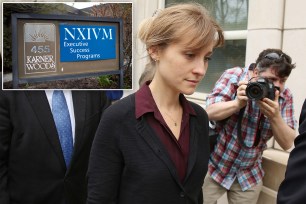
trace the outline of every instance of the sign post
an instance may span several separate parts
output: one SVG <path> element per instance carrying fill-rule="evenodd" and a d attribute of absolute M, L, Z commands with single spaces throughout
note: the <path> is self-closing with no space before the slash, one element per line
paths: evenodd
<path fill-rule="evenodd" d="M 38 82 L 95 76 L 115 74 L 119 74 L 119 88 L 123 89 L 123 28 L 121 19 L 77 16 L 53 15 L 25 14 L 12 14 L 13 53 L 13 88 L 18 88 L 18 83 Z"/>
<path fill-rule="evenodd" d="M 32 23 L 25 23 L 24 26 L 24 56 L 25 74 L 45 73 L 50 72 L 56 72 L 57 67 L 56 66 L 56 46 L 55 25 L 51 23 L 50 24 Z"/>

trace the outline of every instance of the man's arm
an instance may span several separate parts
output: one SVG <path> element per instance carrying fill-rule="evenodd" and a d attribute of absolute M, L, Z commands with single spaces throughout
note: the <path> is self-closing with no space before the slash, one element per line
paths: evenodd
<path fill-rule="evenodd" d="M 246 81 L 240 81 L 238 85 L 237 92 L 237 96 L 235 100 L 222 102 L 219 102 L 209 105 L 206 109 L 207 114 L 208 112 L 209 120 L 219 121 L 227 118 L 237 112 L 247 104 L 248 98 L 247 98 L 245 90 L 248 82 Z"/>
<path fill-rule="evenodd" d="M 270 122 L 272 129 L 273 134 L 276 140 L 283 149 L 286 150 L 290 149 L 292 147 L 296 134 L 295 130 L 293 129 L 287 124 L 286 123 L 282 117 L 278 101 L 279 97 L 279 91 L 276 91 L 276 96 L 274 101 L 271 100 L 265 97 L 262 101 L 258 101 L 258 104 L 262 113 L 266 116 L 267 116 Z"/>
<path fill-rule="evenodd" d="M 271 125 L 274 137 L 275 137 L 275 139 L 281 147 L 285 150 L 287 150 L 291 148 L 293 144 L 296 134 L 295 130 L 288 126 L 282 118 L 282 117 L 277 116 L 270 120 Z"/>

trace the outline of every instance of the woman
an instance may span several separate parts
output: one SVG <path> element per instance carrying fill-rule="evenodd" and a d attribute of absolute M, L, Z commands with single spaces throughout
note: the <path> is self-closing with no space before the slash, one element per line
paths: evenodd
<path fill-rule="evenodd" d="M 108 203 L 129 204 L 158 204 L 162 203 L 171 204 L 187 203 L 200 204 L 203 200 L 201 188 L 207 169 L 209 154 L 208 129 L 208 118 L 206 112 L 199 106 L 186 100 L 183 94 L 189 95 L 193 93 L 205 74 L 214 47 L 223 44 L 224 39 L 222 30 L 209 15 L 205 8 L 198 4 L 177 4 L 160 11 L 157 15 L 143 23 L 139 32 L 139 37 L 146 46 L 151 67 L 155 69 L 152 81 L 148 81 L 135 93 L 117 102 L 108 109 L 103 116 L 95 137 L 90 158 L 88 177 L 88 204 Z"/>

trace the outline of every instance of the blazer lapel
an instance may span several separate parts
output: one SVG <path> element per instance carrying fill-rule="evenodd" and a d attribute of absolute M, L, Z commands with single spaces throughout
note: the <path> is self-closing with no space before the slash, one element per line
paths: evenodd
<path fill-rule="evenodd" d="M 175 167 L 168 154 L 156 135 L 154 131 L 148 124 L 145 119 L 145 117 L 141 117 L 141 120 L 137 122 L 136 127 L 139 133 L 142 137 L 152 149 L 155 153 L 164 163 L 168 168 L 170 172 L 174 179 L 181 188 L 183 188 L 176 171 Z"/>
<path fill-rule="evenodd" d="M 196 118 L 194 117 L 190 117 L 190 139 L 189 150 L 190 148 L 189 155 L 187 171 L 184 181 L 186 181 L 190 175 L 195 164 L 197 156 L 197 147 L 198 149 L 197 140 L 198 140 L 197 135 L 199 135 L 198 130 L 196 126 Z"/>
<path fill-rule="evenodd" d="M 32 108 L 36 115 L 48 140 L 52 146 L 56 154 L 61 162 L 62 166 L 66 169 L 65 161 L 63 156 L 59 139 L 56 127 L 54 122 L 53 117 L 50 106 L 48 100 L 44 91 L 25 91 L 25 95 L 26 95 L 32 107 Z"/>
<path fill-rule="evenodd" d="M 74 149 L 71 163 L 73 163 L 74 159 L 77 158 L 84 140 L 86 136 L 87 135 L 82 134 L 85 126 L 86 116 L 86 101 L 87 97 L 86 96 L 86 92 L 81 91 L 72 91 L 73 104 L 74 108 L 75 122 L 75 136 Z"/>

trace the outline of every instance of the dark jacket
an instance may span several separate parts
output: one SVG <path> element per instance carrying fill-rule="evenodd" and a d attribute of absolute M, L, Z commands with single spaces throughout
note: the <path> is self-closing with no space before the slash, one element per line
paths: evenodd
<path fill-rule="evenodd" d="M 78 91 L 72 92 L 75 118 L 75 137 L 74 150 L 71 162 L 71 166 L 67 169 L 65 164 L 57 132 L 49 104 L 46 95 L 44 91 L 0 91 L 0 204 L 82 204 L 86 203 L 87 186 L 85 177 L 87 172 L 89 155 L 93 139 L 102 113 L 109 103 L 105 96 L 104 92 L 94 92 Z"/>
<path fill-rule="evenodd" d="M 305 203 L 306 199 L 306 131 L 304 133 L 298 136 L 295 140 L 295 148 L 291 151 L 287 167 L 284 181 L 280 185 L 277 197 L 277 204 L 301 204 Z"/>
<path fill-rule="evenodd" d="M 190 118 L 190 148 L 187 173 L 184 181 L 182 184 L 176 172 L 175 167 L 163 145 L 154 131 L 148 124 L 144 115 L 138 121 L 135 116 L 135 96 L 133 94 L 117 102 L 108 109 L 103 116 L 95 137 L 90 157 L 88 176 L 88 204 L 188 204 L 202 204 L 203 200 L 202 193 L 202 185 L 207 171 L 209 154 L 208 129 L 208 117 L 205 111 L 198 105 L 191 103 L 197 115 Z"/>
<path fill-rule="evenodd" d="M 306 100 L 305 100 L 300 117 L 300 122 L 299 131 L 300 135 L 296 138 L 294 142 L 295 146 L 293 150 L 291 151 L 287 166 L 285 177 L 284 181 L 280 185 L 277 198 L 277 204 L 300 204 L 305 203 L 306 199 Z"/>

